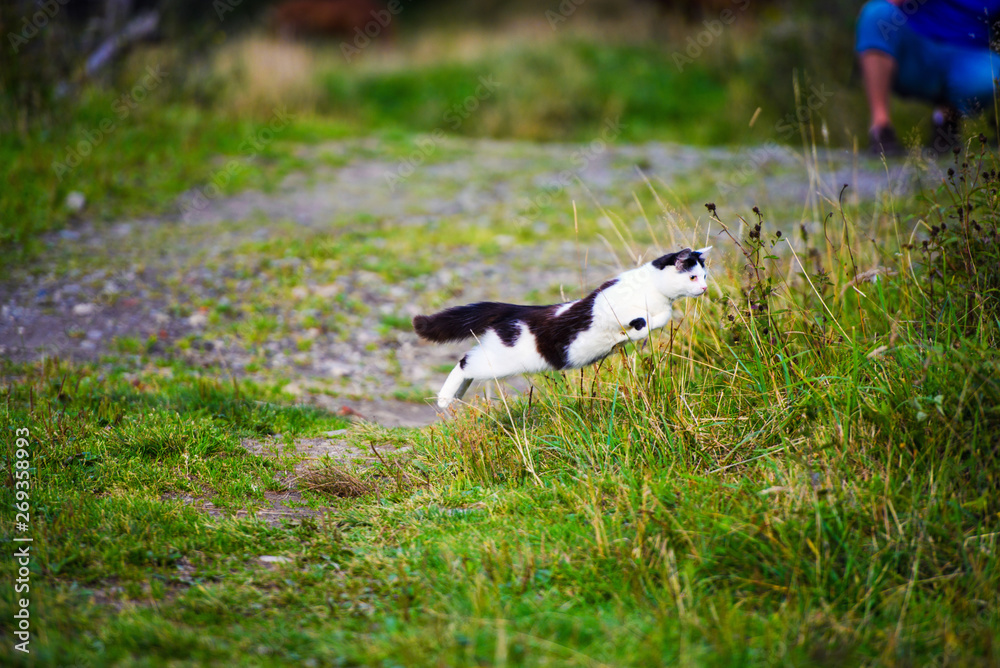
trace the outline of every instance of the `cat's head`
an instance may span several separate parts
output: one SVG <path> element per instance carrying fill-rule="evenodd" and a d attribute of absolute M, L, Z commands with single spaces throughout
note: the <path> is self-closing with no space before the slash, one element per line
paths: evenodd
<path fill-rule="evenodd" d="M 703 257 L 710 251 L 711 246 L 697 250 L 687 248 L 675 253 L 670 253 L 652 261 L 652 266 L 657 270 L 656 275 L 657 285 L 660 291 L 669 298 L 694 297 L 702 295 L 707 289 L 707 273 Z"/>

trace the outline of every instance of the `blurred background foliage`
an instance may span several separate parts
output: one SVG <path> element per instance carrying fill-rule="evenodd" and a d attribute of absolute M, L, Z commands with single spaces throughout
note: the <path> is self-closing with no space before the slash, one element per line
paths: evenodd
<path fill-rule="evenodd" d="M 399 12 L 369 40 L 356 32 L 365 26 L 356 17 L 385 9 L 371 0 L 269 2 L 265 0 L 64 0 L 15 0 L 0 7 L 5 63 L 1 70 L 3 131 L 24 130 L 31 124 L 60 123 L 89 97 L 85 90 L 95 85 L 114 91 L 128 88 L 139 63 L 160 62 L 172 75 L 160 95 L 170 103 L 192 104 L 216 114 L 268 116 L 277 103 L 298 111 L 349 121 L 362 129 L 389 126 L 424 132 L 442 126 L 442 114 L 466 97 L 480 75 L 491 74 L 502 84 L 498 93 L 482 103 L 485 111 L 452 130 L 465 135 L 553 140 L 588 138 L 609 115 L 620 115 L 628 127 L 624 139 L 683 139 L 689 142 L 798 141 L 797 133 L 785 131 L 781 120 L 806 118 L 806 100 L 796 100 L 792 81 L 797 75 L 831 94 L 818 109 L 807 110 L 826 121 L 831 143 L 847 146 L 867 128 L 853 57 L 854 20 L 861 3 L 842 0 L 817 5 L 789 0 L 705 0 L 685 3 L 668 0 L 568 0 L 545 2 L 398 0 Z M 157 31 L 97 72 L 86 72 L 85 59 L 133 17 L 154 10 L 158 15 Z M 355 4 L 354 14 L 307 30 L 303 26 L 323 15 L 308 6 Z M 14 37 L 34 25 L 37 35 L 18 45 Z M 753 128 L 748 124 L 759 106 L 760 111 Z"/>
<path fill-rule="evenodd" d="M 60 227 L 70 215 L 62 206 L 73 189 L 106 203 L 90 209 L 91 216 L 154 213 L 204 175 L 213 155 L 236 153 L 247 128 L 284 110 L 296 119 L 286 137 L 307 142 L 347 135 L 432 132 L 541 141 L 589 141 L 615 118 L 623 125 L 617 141 L 676 141 L 690 144 L 748 146 L 771 143 L 855 148 L 866 143 L 867 113 L 853 56 L 854 22 L 861 3 L 838 0 L 820 5 L 791 0 L 553 0 L 546 2 L 483 0 L 396 0 L 398 10 L 383 28 L 369 16 L 386 15 L 385 4 L 367 0 L 13 0 L 0 4 L 0 189 L 0 246 L 21 246 L 39 232 Z M 897 131 L 911 143 L 931 133 L 927 106 L 900 104 L 894 110 Z M 141 102 L 129 98 L 150 68 L 165 73 L 162 83 L 140 90 Z M 77 149 L 89 151 L 84 169 L 59 172 Z M 97 134 L 100 150 L 86 146 L 105 119 L 115 122 L 114 132 Z"/>

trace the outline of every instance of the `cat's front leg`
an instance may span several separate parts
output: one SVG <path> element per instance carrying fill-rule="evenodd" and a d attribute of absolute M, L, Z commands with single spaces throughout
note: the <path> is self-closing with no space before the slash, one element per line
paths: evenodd
<path fill-rule="evenodd" d="M 659 329 L 667 325 L 670 321 L 672 317 L 672 309 L 668 308 L 664 311 L 653 315 L 649 318 L 648 324 L 647 335 L 652 330 Z"/>
<path fill-rule="evenodd" d="M 646 317 L 640 316 L 633 319 L 623 326 L 620 333 L 620 341 L 630 340 L 631 341 L 636 341 L 648 338 L 652 330 L 659 329 L 665 326 L 670 320 L 673 312 L 669 309 L 666 311 Z"/>
<path fill-rule="evenodd" d="M 649 336 L 650 329 L 646 317 L 636 317 L 629 322 L 625 328 L 623 328 L 623 332 L 627 338 L 627 340 L 636 341 L 644 339 Z"/>

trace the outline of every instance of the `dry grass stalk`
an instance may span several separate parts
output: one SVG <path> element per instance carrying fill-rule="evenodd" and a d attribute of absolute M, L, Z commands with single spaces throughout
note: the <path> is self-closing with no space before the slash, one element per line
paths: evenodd
<path fill-rule="evenodd" d="M 360 497 L 373 491 L 373 487 L 340 467 L 327 463 L 319 467 L 308 470 L 300 478 L 301 484 L 307 489 L 332 496 L 347 498 Z"/>

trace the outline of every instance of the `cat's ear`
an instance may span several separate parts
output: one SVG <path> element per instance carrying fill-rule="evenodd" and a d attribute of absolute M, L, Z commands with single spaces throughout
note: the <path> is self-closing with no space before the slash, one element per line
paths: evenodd
<path fill-rule="evenodd" d="M 680 269 L 692 254 L 692 250 L 688 247 L 678 252 L 665 255 L 652 261 L 652 265 L 656 268 L 661 270 L 668 266 L 674 266 Z"/>
<path fill-rule="evenodd" d="M 665 269 L 665 267 L 674 265 L 675 260 L 677 256 L 677 253 L 670 253 L 653 260 L 651 264 L 657 269 L 661 270 Z"/>
<path fill-rule="evenodd" d="M 707 254 L 712 249 L 712 245 L 708 247 L 702 248 L 697 250 L 696 253 L 703 256 Z"/>

